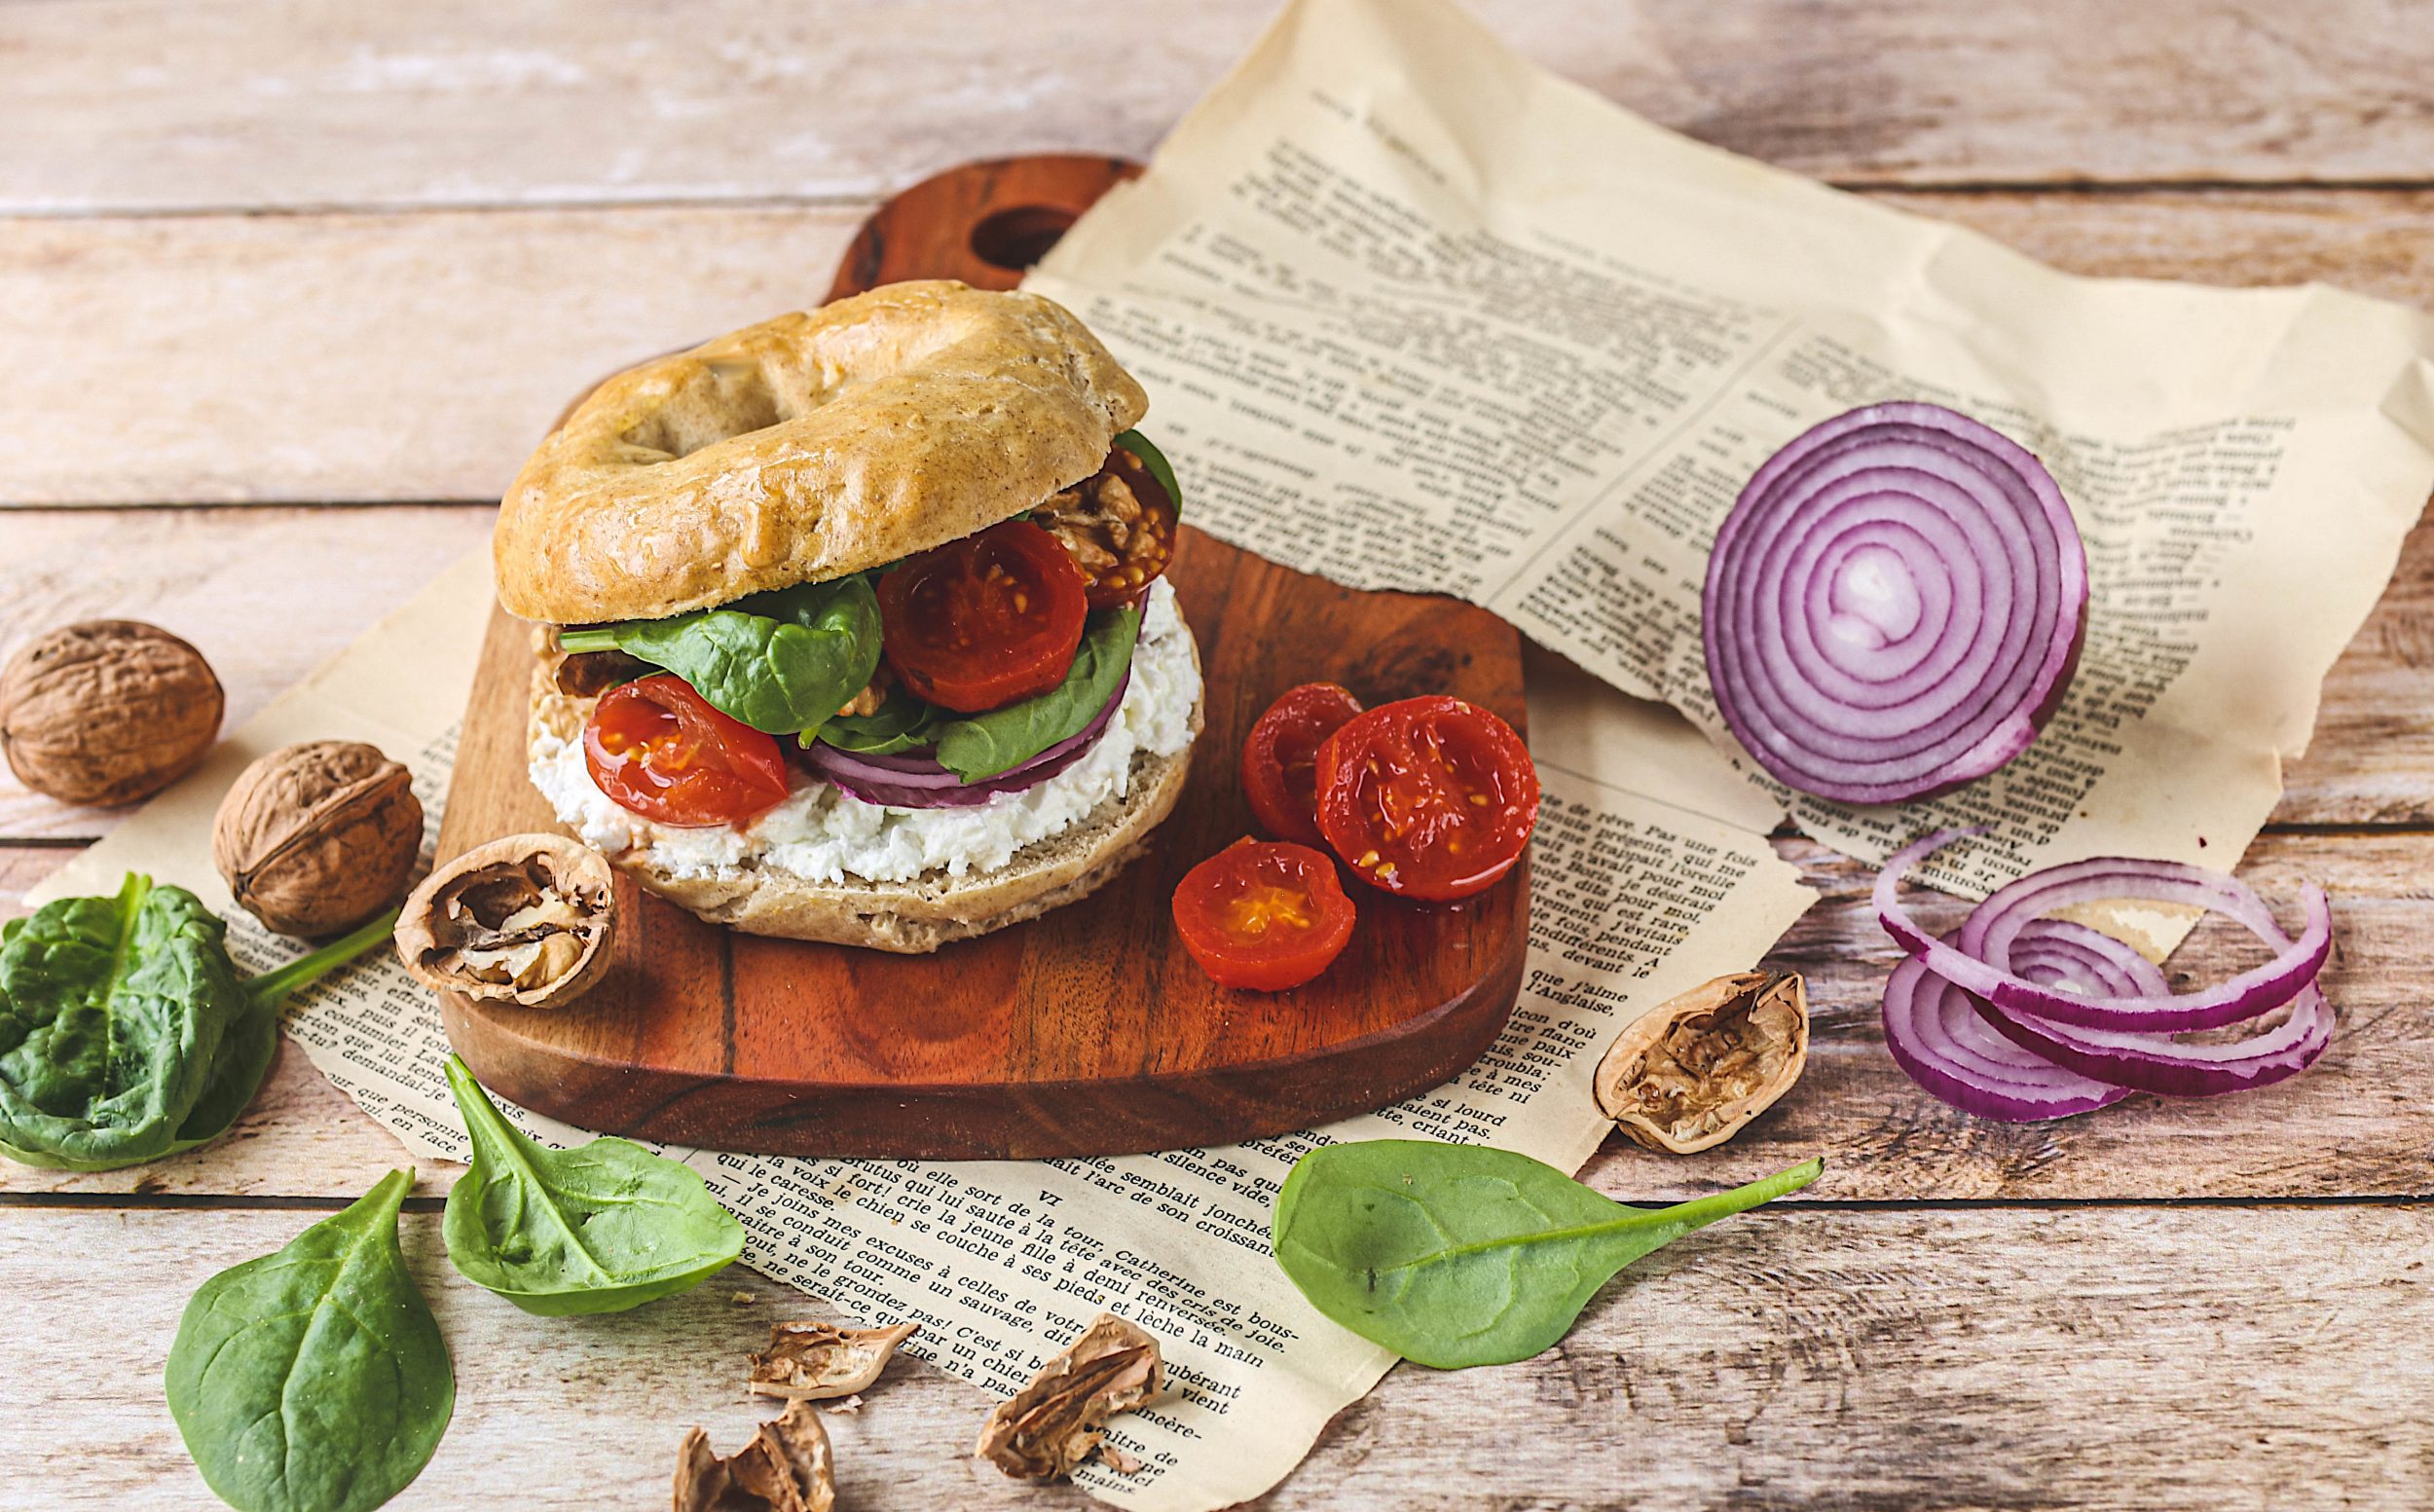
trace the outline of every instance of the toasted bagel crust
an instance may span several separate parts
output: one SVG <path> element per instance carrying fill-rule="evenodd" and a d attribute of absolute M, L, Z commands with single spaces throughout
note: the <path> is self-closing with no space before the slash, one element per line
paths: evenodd
<path fill-rule="evenodd" d="M 985 292 L 942 280 L 896 283 L 807 313 L 791 313 L 613 376 L 585 399 L 530 458 L 504 498 L 493 541 L 499 603 L 527 620 L 570 624 L 664 617 L 761 591 L 861 572 L 973 534 L 1089 476 L 1148 406 L 1144 392 L 1073 314 L 1036 294 Z"/>

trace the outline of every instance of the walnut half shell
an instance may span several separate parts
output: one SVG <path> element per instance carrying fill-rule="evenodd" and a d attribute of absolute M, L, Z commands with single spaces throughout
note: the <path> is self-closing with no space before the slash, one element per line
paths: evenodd
<path fill-rule="evenodd" d="M 1809 1011 L 1803 980 L 1797 974 L 1752 971 L 1716 978 L 1666 1002 L 1629 1025 L 1602 1060 L 1594 1082 L 1598 1104 L 1628 1135 L 1646 1148 L 1689 1154 L 1725 1142 L 1789 1089 L 1804 1070 L 1809 1046 Z"/>
<path fill-rule="evenodd" d="M 1107 1419 L 1141 1406 L 1163 1389 L 1162 1358 L 1155 1336 L 1112 1313 L 1101 1313 L 1062 1353 L 1049 1362 L 1022 1391 L 990 1412 L 974 1452 L 1012 1478 L 1043 1480 L 1066 1476 L 1101 1447 Z"/>
<path fill-rule="evenodd" d="M 852 1329 L 814 1320 L 774 1324 L 767 1351 L 751 1355 L 748 1390 L 756 1394 L 805 1400 L 848 1397 L 874 1384 L 900 1344 L 916 1330 L 918 1324 L 904 1323 L 885 1328 Z"/>
<path fill-rule="evenodd" d="M 723 1459 L 711 1451 L 705 1431 L 696 1425 L 683 1440 L 674 1485 L 674 1512 L 831 1512 L 835 1504 L 832 1457 L 826 1430 L 808 1402 L 795 1401 L 775 1420 L 763 1423 L 745 1449 Z"/>
<path fill-rule="evenodd" d="M 561 1007 L 588 990 L 607 970 L 614 917 L 614 887 L 608 865 L 597 852 L 557 834 L 534 833 L 506 837 L 475 848 L 435 869 L 407 900 L 394 936 L 398 955 L 409 972 L 427 986 L 483 1002 L 509 1002 L 532 1008 Z"/>

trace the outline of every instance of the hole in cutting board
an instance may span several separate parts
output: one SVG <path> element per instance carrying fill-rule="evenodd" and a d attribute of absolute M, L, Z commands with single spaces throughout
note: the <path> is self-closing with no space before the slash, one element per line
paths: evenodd
<path fill-rule="evenodd" d="M 984 262 L 1007 271 L 1023 272 L 1039 262 L 1078 218 L 1076 212 L 1058 206 L 1038 204 L 1008 207 L 990 214 L 974 226 L 969 241 L 972 251 Z"/>

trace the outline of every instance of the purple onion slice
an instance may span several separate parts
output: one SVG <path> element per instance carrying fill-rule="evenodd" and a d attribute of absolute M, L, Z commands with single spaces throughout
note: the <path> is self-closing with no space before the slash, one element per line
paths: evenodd
<path fill-rule="evenodd" d="M 2128 1090 L 2067 1070 L 1997 1032 L 1978 1014 L 1974 1000 L 1913 958 L 1905 958 L 1894 969 L 1885 990 L 1883 1014 L 1887 1046 L 1895 1060 L 1920 1086 L 1943 1101 L 1969 1114 L 2007 1122 L 2031 1122 L 2071 1116 L 2106 1106 L 2130 1094 Z"/>
<path fill-rule="evenodd" d="M 2085 550 L 2065 500 L 2046 468 L 2022 447 L 1978 422 L 1932 403 L 1885 403 L 1852 411 L 1799 435 L 1755 472 L 1719 528 L 1704 582 L 1702 626 L 1707 668 L 1719 711 L 1736 737 L 1765 770 L 1799 792 L 1854 803 L 1893 803 L 1955 788 L 1997 770 L 2028 746 L 2068 686 L 2079 653 L 2089 593 Z"/>
<path fill-rule="evenodd" d="M 2289 940 L 2254 890 L 2227 875 L 2177 863 L 2102 858 L 2058 867 L 2022 877 L 1984 900 L 1949 944 L 1926 932 L 1899 906 L 1899 878 L 1931 853 L 1973 830 L 1949 830 L 1926 835 L 1891 859 L 1875 882 L 1873 900 L 1881 924 L 1909 954 L 1920 957 L 1938 975 L 2003 1010 L 2092 1029 L 2147 1034 L 2217 1027 L 2260 1016 L 2291 1001 L 2317 976 L 2330 953 L 2330 902 L 2312 883 L 2301 892 L 2306 926 L 2299 941 Z M 2071 904 L 2125 898 L 2194 905 L 2223 914 L 2275 943 L 2276 959 L 2197 992 L 2084 995 L 2058 989 L 1992 964 L 2009 958 L 2010 945 L 2027 922 Z"/>
<path fill-rule="evenodd" d="M 1102 708 L 1083 729 L 1008 771 L 969 784 L 929 756 L 908 753 L 881 756 L 853 753 L 817 741 L 803 750 L 804 758 L 817 774 L 865 803 L 901 808 L 969 807 L 982 805 L 1001 793 L 1024 791 L 1049 780 L 1081 760 L 1096 743 L 1123 703 L 1131 676 L 1128 668 Z"/>

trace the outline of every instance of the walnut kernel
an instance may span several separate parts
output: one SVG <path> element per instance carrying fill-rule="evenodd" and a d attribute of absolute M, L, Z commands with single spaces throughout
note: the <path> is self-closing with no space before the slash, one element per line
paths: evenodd
<path fill-rule="evenodd" d="M 280 748 L 255 760 L 240 774 L 219 807 L 212 832 L 213 859 L 237 902 L 271 930 L 286 935 L 316 936 L 335 933 L 365 921 L 400 899 L 421 851 L 424 817 L 408 769 L 367 743 L 315 740 Z"/>
<path fill-rule="evenodd" d="M 562 1006 L 585 993 L 608 969 L 614 917 L 614 885 L 608 864 L 597 852 L 558 834 L 531 833 L 488 842 L 434 869 L 407 900 L 395 932 L 396 949 L 407 970 L 427 986 L 479 1001 L 509 1002 L 535 1009 Z"/>
<path fill-rule="evenodd" d="M 0 672 L 0 747 L 14 774 L 28 788 L 64 802 L 108 805 L 131 803 L 161 791 L 192 768 L 215 741 L 225 707 L 224 690 L 203 655 L 189 643 L 152 625 L 123 619 L 74 623 L 42 635 L 21 648 Z"/>

